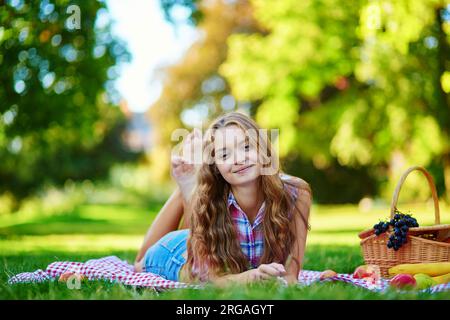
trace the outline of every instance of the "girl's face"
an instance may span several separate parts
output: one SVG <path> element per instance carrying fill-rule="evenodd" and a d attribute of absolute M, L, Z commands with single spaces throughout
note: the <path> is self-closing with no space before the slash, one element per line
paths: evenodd
<path fill-rule="evenodd" d="M 215 132 L 214 148 L 215 152 L 215 163 L 219 171 L 225 180 L 231 185 L 240 185 L 255 181 L 260 175 L 260 166 L 258 158 L 257 146 L 250 141 L 246 142 L 246 134 L 242 129 L 235 125 L 231 125 L 217 130 Z"/>

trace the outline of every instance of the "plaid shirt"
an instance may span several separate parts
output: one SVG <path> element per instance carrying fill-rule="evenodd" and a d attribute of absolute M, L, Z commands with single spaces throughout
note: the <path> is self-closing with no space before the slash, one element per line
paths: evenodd
<path fill-rule="evenodd" d="M 262 257 L 264 249 L 264 232 L 262 226 L 265 208 L 265 200 L 259 210 L 253 223 L 251 224 L 245 212 L 239 206 L 232 192 L 230 190 L 228 197 L 227 205 L 237 232 L 240 244 L 241 247 L 250 264 L 251 269 L 259 266 L 261 257 Z M 285 189 L 293 195 L 296 200 L 297 197 L 297 192 L 296 188 L 286 183 L 284 183 Z M 280 173 L 280 178 L 283 180 L 287 179 L 289 176 Z"/>

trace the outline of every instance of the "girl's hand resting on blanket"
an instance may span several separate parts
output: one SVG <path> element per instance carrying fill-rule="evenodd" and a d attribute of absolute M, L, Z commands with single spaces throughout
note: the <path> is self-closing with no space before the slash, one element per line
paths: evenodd
<path fill-rule="evenodd" d="M 281 264 L 276 263 L 273 263 L 269 264 L 262 264 L 257 268 L 249 270 L 249 273 L 247 278 L 248 282 L 261 281 L 269 280 L 284 276 L 286 273 L 285 267 Z"/>
<path fill-rule="evenodd" d="M 173 154 L 171 158 L 171 175 L 178 185 L 185 200 L 189 199 L 196 185 L 196 175 L 201 165 L 202 142 L 201 133 L 195 129 L 184 139 L 182 150 L 182 156 Z M 196 151 L 200 153 L 196 157 L 195 155 Z"/>

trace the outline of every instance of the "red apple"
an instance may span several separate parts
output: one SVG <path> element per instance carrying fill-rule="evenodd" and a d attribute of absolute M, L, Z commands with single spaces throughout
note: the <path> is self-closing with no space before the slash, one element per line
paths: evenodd
<path fill-rule="evenodd" d="M 390 280 L 390 285 L 396 288 L 403 289 L 412 288 L 416 286 L 416 280 L 413 275 L 407 274 L 398 274 Z"/>

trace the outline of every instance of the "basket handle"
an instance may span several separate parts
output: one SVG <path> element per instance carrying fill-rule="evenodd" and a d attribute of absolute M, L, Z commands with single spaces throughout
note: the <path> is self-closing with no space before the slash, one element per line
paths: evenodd
<path fill-rule="evenodd" d="M 440 214 L 438 198 L 436 188 L 432 177 L 428 171 L 424 168 L 420 166 L 413 166 L 408 169 L 402 176 L 395 189 L 392 200 L 391 205 L 391 219 L 394 217 L 397 203 L 398 202 L 399 194 L 401 188 L 405 180 L 411 171 L 417 170 L 423 173 L 427 179 L 431 192 L 434 204 L 435 214 L 435 224 L 438 225 L 440 224 Z"/>

